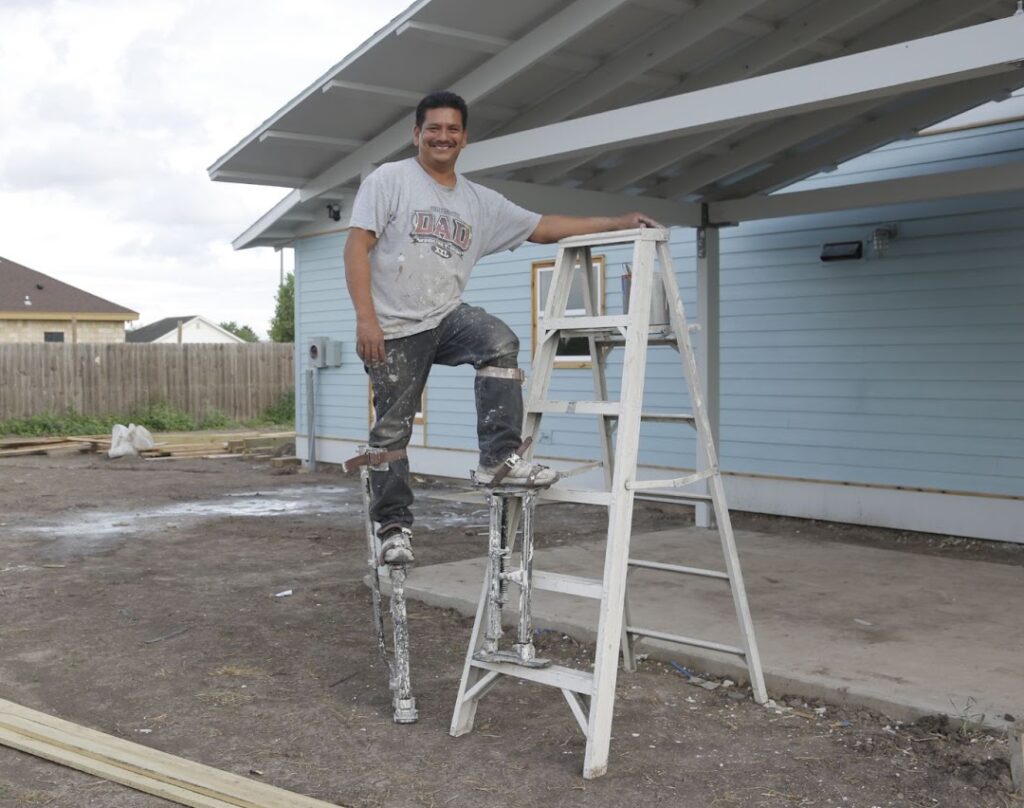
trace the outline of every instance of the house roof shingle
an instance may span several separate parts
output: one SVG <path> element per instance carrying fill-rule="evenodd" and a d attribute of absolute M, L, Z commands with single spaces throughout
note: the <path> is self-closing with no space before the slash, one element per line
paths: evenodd
<path fill-rule="evenodd" d="M 13 314 L 24 312 L 84 315 L 88 314 L 105 315 L 123 315 L 125 320 L 138 319 L 139 313 L 0 256 L 0 315 L 9 318 Z"/>

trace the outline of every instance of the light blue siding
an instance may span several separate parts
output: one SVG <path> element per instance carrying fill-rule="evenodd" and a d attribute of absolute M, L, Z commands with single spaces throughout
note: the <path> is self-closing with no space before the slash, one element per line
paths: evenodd
<path fill-rule="evenodd" d="M 721 458 L 727 472 L 1010 495 L 1024 493 L 1024 196 L 1017 194 L 760 222 L 722 230 L 721 319 Z M 345 368 L 323 375 L 321 432 L 358 440 L 366 435 L 366 380 L 352 344 L 353 318 L 344 288 L 341 260 L 343 236 L 324 236 L 297 243 L 297 340 L 301 351 L 307 337 L 322 334 L 345 340 Z M 801 184 L 804 188 L 989 164 L 1024 150 L 1024 123 L 900 142 Z M 505 319 L 521 335 L 520 365 L 529 368 L 531 356 L 530 262 L 554 257 L 552 247 L 530 245 L 487 259 L 477 267 L 464 298 Z M 436 367 L 428 384 L 427 445 L 471 450 L 476 444 L 471 369 Z M 545 417 L 539 450 L 551 457 L 594 459 L 598 448 L 594 419 L 578 416 Z M 646 408 L 675 411 L 688 408 L 678 356 L 667 348 L 650 353 L 645 396 Z M 640 461 L 651 466 L 693 467 L 694 442 L 684 427 L 659 424 L 644 427 Z M 671 250 L 689 317 L 696 319 L 693 231 L 674 230 Z M 552 398 L 591 398 L 590 369 L 559 369 L 552 387 Z M 606 250 L 606 309 L 621 312 L 620 277 L 631 257 L 625 249 Z M 864 260 L 823 264 L 818 258 L 823 242 L 863 240 Z M 880 256 L 870 246 L 873 228 L 896 223 L 899 235 Z M 612 397 L 618 396 L 619 359 L 613 353 L 609 379 Z M 300 430 L 304 429 L 304 403 L 300 385 Z"/>

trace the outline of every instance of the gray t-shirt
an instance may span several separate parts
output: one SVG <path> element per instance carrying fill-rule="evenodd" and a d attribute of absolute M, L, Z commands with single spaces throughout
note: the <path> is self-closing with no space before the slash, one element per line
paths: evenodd
<path fill-rule="evenodd" d="M 534 232 L 542 216 L 521 208 L 494 191 L 457 175 L 457 185 L 450 189 L 438 183 L 413 158 L 382 165 L 363 181 L 354 203 L 350 225 L 376 233 L 378 240 L 370 255 L 373 302 L 386 339 L 403 337 L 434 328 L 445 316 L 461 304 L 461 294 L 476 262 L 484 256 L 519 246 Z"/>

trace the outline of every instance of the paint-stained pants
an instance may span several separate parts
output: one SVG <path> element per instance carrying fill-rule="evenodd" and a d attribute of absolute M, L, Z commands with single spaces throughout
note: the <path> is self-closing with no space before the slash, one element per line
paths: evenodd
<path fill-rule="evenodd" d="M 372 386 L 376 421 L 370 432 L 370 446 L 392 450 L 405 447 L 409 442 L 425 384 L 432 364 L 453 365 L 470 364 L 477 368 L 488 366 L 517 368 L 518 338 L 505 323 L 478 307 L 463 304 L 442 320 L 436 328 L 385 343 L 386 359 L 384 363 L 367 368 Z M 475 382 L 478 440 L 481 466 L 493 466 L 503 461 L 520 445 L 523 416 L 523 398 L 518 381 L 477 375 Z M 396 524 L 411 526 L 414 518 L 410 509 L 414 498 L 409 483 L 408 459 L 390 462 L 388 471 L 371 471 L 371 517 L 382 525 Z"/>

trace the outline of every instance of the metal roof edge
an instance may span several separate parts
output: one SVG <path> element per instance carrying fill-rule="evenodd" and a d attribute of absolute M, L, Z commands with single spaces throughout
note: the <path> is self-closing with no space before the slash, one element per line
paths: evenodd
<path fill-rule="evenodd" d="M 334 65 L 301 92 L 284 105 L 275 113 L 266 119 L 249 134 L 241 139 L 238 143 L 206 169 L 212 180 L 213 174 L 242 149 L 258 137 L 261 133 L 311 95 L 318 91 L 325 82 L 334 78 L 345 68 L 393 32 L 433 0 L 418 0 L 366 40 L 342 60 Z"/>
<path fill-rule="evenodd" d="M 258 239 L 261 235 L 301 201 L 299 190 L 293 189 L 269 210 L 261 216 L 231 242 L 234 250 L 240 250 L 248 248 L 254 240 Z"/>

